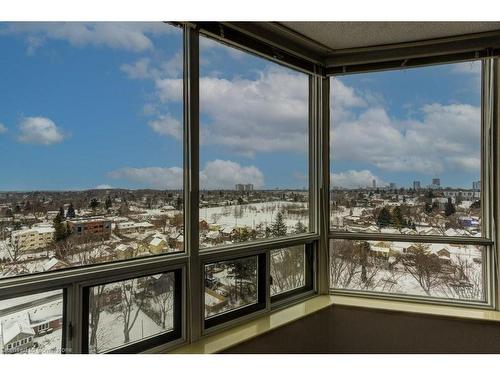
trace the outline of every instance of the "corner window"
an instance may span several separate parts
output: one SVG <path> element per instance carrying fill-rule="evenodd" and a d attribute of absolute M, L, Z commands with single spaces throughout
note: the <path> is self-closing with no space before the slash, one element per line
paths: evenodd
<path fill-rule="evenodd" d="M 428 297 L 457 302 L 489 303 L 487 286 L 490 274 L 491 237 L 483 203 L 488 192 L 489 171 L 484 168 L 486 150 L 484 129 L 489 125 L 481 114 L 484 110 L 481 61 L 468 62 L 392 71 L 367 73 L 331 78 L 330 233 L 330 287 L 334 290 Z"/>

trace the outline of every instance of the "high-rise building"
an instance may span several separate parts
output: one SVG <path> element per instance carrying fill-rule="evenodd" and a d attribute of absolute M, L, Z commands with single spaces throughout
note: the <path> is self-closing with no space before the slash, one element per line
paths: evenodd
<path fill-rule="evenodd" d="M 434 178 L 432 179 L 432 183 L 431 187 L 434 188 L 440 188 L 440 178 Z"/>
<path fill-rule="evenodd" d="M 374 178 L 372 181 L 372 186 L 375 190 L 376 186 L 376 181 Z"/>
<path fill-rule="evenodd" d="M 389 189 L 396 189 L 396 183 L 392 182 L 391 182 L 389 187 L 391 188 Z"/>
<path fill-rule="evenodd" d="M 413 181 L 413 189 L 416 190 L 420 190 L 421 187 L 420 182 L 421 181 Z"/>
<path fill-rule="evenodd" d="M 253 191 L 254 187 L 254 185 L 252 184 L 236 184 L 235 186 L 235 190 L 240 191 Z"/>
<path fill-rule="evenodd" d="M 481 189 L 481 181 L 473 181 L 473 182 L 472 186 L 473 190 L 478 191 Z"/>

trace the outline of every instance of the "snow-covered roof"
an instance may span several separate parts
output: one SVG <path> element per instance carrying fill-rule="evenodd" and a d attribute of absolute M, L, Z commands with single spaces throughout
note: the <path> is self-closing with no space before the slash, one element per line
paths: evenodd
<path fill-rule="evenodd" d="M 66 263 L 54 257 L 49 260 L 45 262 L 42 266 L 42 267 L 44 271 L 48 271 L 52 269 L 59 264 L 64 265 L 66 265 Z"/>
<path fill-rule="evenodd" d="M 63 306 L 62 305 L 62 299 L 58 299 L 58 300 L 47 303 L 37 307 L 34 309 L 29 311 L 28 313 L 30 321 L 32 327 L 38 325 L 56 320 L 62 317 Z"/>
<path fill-rule="evenodd" d="M 47 233 L 52 233 L 55 231 L 53 227 L 41 226 L 43 227 L 34 227 L 30 229 L 25 229 L 17 230 L 12 232 L 12 236 L 14 237 L 25 234 L 34 233 L 44 234 Z"/>
<path fill-rule="evenodd" d="M 162 245 L 160 244 L 167 242 L 163 239 L 158 237 L 154 237 L 150 242 L 150 245 L 155 246 L 157 246 Z"/>
<path fill-rule="evenodd" d="M 35 333 L 33 329 L 31 327 L 21 323 L 17 322 L 14 323 L 6 327 L 5 328 L 2 324 L 2 337 L 3 345 L 7 345 L 9 343 L 16 337 L 20 334 L 23 333 L 29 335 L 34 335 Z"/>

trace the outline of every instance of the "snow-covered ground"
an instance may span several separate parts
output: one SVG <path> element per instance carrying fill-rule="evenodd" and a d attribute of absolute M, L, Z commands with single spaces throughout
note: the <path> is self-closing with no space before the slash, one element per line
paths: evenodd
<path fill-rule="evenodd" d="M 102 352 L 115 349 L 125 344 L 124 337 L 124 322 L 119 313 L 112 313 L 105 311 L 101 311 L 97 333 L 97 352 Z M 138 307 L 134 305 L 131 310 L 131 315 L 133 318 L 137 312 L 138 314 L 137 318 L 130 331 L 130 340 L 128 344 L 148 338 L 169 331 L 173 326 L 173 314 L 172 310 L 167 314 L 166 325 L 166 329 L 162 329 L 161 326 L 156 323 L 141 310 L 137 311 Z"/>
<path fill-rule="evenodd" d="M 255 230 L 260 223 L 264 226 L 270 226 L 276 219 L 276 214 L 285 208 L 284 219 L 288 229 L 290 230 L 300 221 L 307 226 L 308 224 L 308 211 L 307 213 L 308 204 L 303 202 L 275 201 L 265 202 L 237 205 L 210 207 L 200 208 L 200 219 L 205 219 L 209 223 L 218 224 L 224 227 L 247 227 Z M 298 207 L 305 209 L 305 214 L 286 214 L 286 208 L 293 208 Z"/>
<path fill-rule="evenodd" d="M 468 266 L 468 277 L 470 285 L 462 290 L 460 294 L 444 282 L 437 281 L 430 291 L 430 295 L 428 295 L 419 283 L 412 275 L 405 271 L 403 265 L 396 265 L 392 270 L 382 267 L 376 269 L 372 267 L 367 268 L 368 277 L 372 273 L 376 273 L 368 286 L 360 281 L 360 276 L 361 266 L 356 271 L 356 275 L 348 286 L 331 284 L 335 288 L 342 288 L 354 290 L 361 290 L 381 292 L 396 294 L 420 296 L 429 296 L 443 298 L 470 300 L 480 300 L 484 299 L 484 264 L 483 253 L 479 246 L 471 245 L 465 245 L 443 244 L 431 243 L 433 244 L 426 244 L 428 251 L 434 254 L 443 249 L 449 252 L 449 261 L 451 265 L 464 264 L 464 261 Z M 404 248 L 408 248 L 412 244 L 405 242 L 368 241 L 372 249 L 375 247 L 379 250 L 385 246 L 389 246 L 392 252 L 402 252 Z M 332 283 L 333 277 L 330 278 Z"/>

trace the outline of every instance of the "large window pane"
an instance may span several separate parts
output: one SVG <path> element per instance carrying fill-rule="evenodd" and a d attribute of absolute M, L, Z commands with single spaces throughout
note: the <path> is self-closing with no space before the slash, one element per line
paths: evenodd
<path fill-rule="evenodd" d="M 469 301 L 485 301 L 485 253 L 486 249 L 482 246 L 472 245 L 378 241 L 330 240 L 330 288 L 433 297 Z"/>
<path fill-rule="evenodd" d="M 337 231 L 456 236 L 481 236 L 481 183 L 481 66 L 480 61 L 395 71 L 367 73 L 331 79 L 332 114 L 331 137 L 331 192 L 330 219 L 331 229 Z"/>
<path fill-rule="evenodd" d="M 174 330 L 174 308 L 175 300 L 174 296 L 175 282 L 174 273 L 164 273 L 96 286 L 89 288 L 89 331 L 88 344 L 90 353 L 99 353 L 108 351 Z"/>
<path fill-rule="evenodd" d="M 272 250 L 270 254 L 271 264 L 270 263 L 271 286 L 271 296 L 278 295 L 292 290 L 301 288 L 306 286 L 306 263 L 305 248 L 303 244 L 298 246 L 282 249 Z"/>
<path fill-rule="evenodd" d="M 202 37 L 200 41 L 200 163 L 200 247 L 209 247 L 306 232 L 309 228 L 308 129 L 308 79 L 306 75 Z"/>
<path fill-rule="evenodd" d="M 61 353 L 63 332 L 63 292 L 59 290 L 3 300 L 0 300 L 0 354 L 35 353 L 45 354 L 52 353 Z"/>
<path fill-rule="evenodd" d="M 0 23 L 0 48 L 3 52 L 0 61 L 0 149 L 6 158 L 2 165 L 0 187 L 0 277 L 12 276 L 183 250 L 183 217 L 182 34 L 182 29 L 163 23 Z"/>
<path fill-rule="evenodd" d="M 205 265 L 205 318 L 210 317 L 253 304 L 258 303 L 258 256 L 218 262 Z"/>

